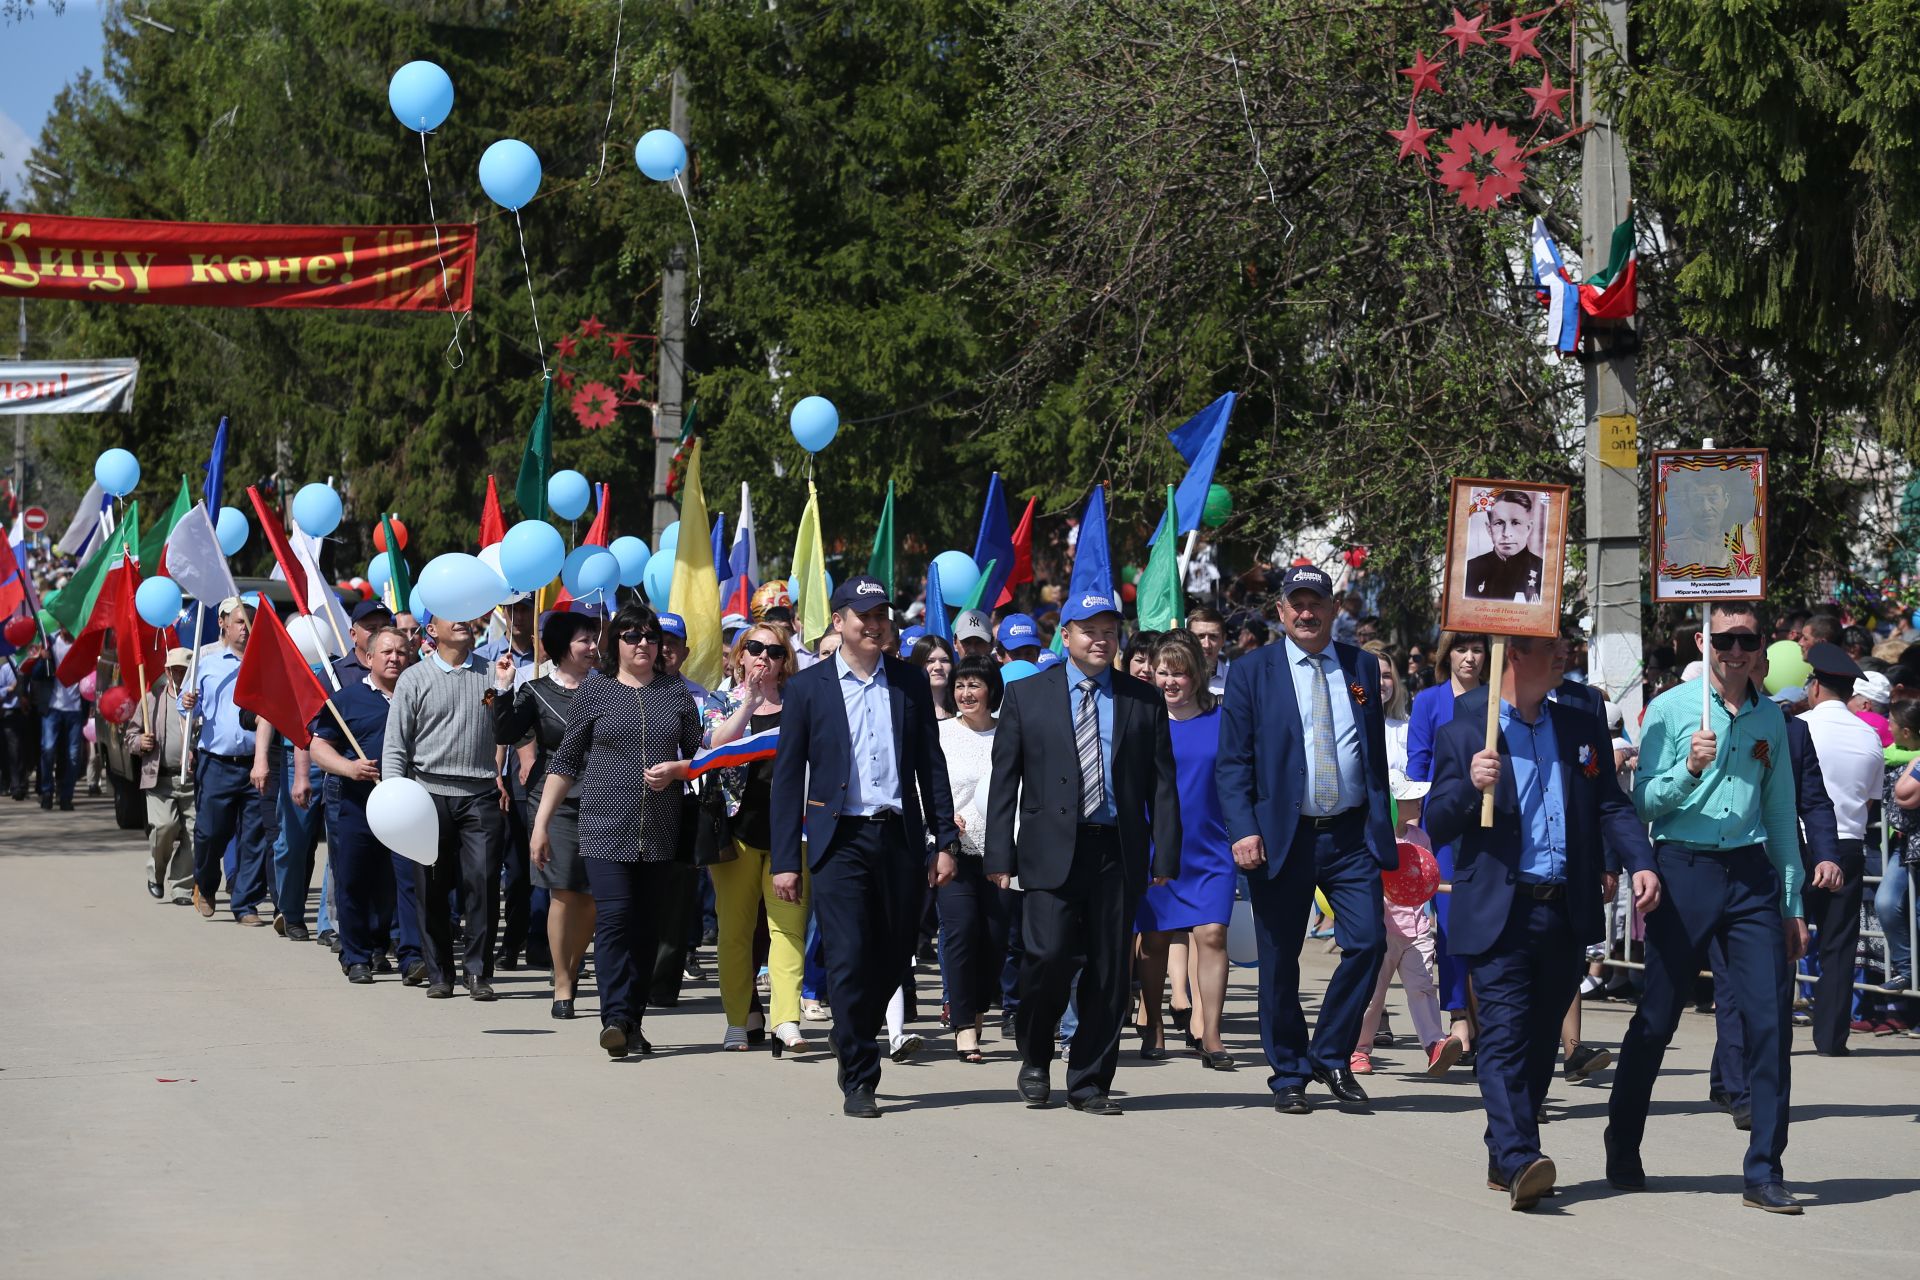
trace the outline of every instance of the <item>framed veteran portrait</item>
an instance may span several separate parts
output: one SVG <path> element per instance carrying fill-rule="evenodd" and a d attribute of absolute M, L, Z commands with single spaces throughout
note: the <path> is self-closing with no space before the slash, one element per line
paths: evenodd
<path fill-rule="evenodd" d="M 1468 478 L 1452 480 L 1446 548 L 1442 627 L 1457 632 L 1546 637 L 1558 636 L 1570 489 L 1565 485 Z"/>
<path fill-rule="evenodd" d="M 1764 599 L 1768 569 L 1766 546 L 1767 450 L 1658 450 L 1653 455 L 1652 525 L 1650 554 L 1655 602 Z"/>

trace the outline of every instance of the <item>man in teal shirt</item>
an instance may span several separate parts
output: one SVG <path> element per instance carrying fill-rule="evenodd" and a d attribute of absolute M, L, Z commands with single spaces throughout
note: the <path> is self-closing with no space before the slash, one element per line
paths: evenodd
<path fill-rule="evenodd" d="M 1709 728 L 1701 731 L 1702 681 L 1689 681 L 1659 696 L 1647 707 L 1634 799 L 1641 817 L 1651 824 L 1664 902 L 1646 917 L 1646 992 L 1624 1036 L 1605 1136 L 1608 1182 L 1622 1190 L 1647 1189 L 1639 1151 L 1655 1079 L 1712 941 L 1720 942 L 1745 1038 L 1743 1059 L 1753 1092 L 1750 1142 L 1743 1166 L 1746 1206 L 1797 1215 L 1801 1207 L 1783 1186 L 1780 1160 L 1787 1140 L 1789 1096 L 1790 975 L 1808 940 L 1800 899 L 1801 866 L 1795 790 L 1783 713 L 1750 686 L 1767 635 L 1753 603 L 1725 602 L 1712 605 L 1711 649 L 1707 647 Z"/>

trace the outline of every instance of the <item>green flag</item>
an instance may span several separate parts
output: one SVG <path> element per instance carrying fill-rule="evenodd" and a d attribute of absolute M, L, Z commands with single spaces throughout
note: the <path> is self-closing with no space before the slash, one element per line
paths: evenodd
<path fill-rule="evenodd" d="M 516 502 L 524 519 L 545 519 L 549 517 L 548 482 L 553 473 L 552 432 L 552 382 L 550 378 L 545 384 L 541 406 L 530 428 L 515 489 Z"/>
<path fill-rule="evenodd" d="M 43 621 L 49 620 L 70 634 L 78 635 L 92 614 L 109 570 L 120 563 L 125 555 L 132 554 L 137 544 L 138 508 L 135 501 L 128 503 L 122 520 L 71 577 L 65 586 L 47 595 L 43 602 Z"/>
<path fill-rule="evenodd" d="M 159 573 L 161 557 L 167 540 L 173 529 L 194 505 L 186 478 L 183 474 L 179 493 L 171 506 L 139 539 L 138 557 L 143 577 L 152 577 Z"/>
<path fill-rule="evenodd" d="M 868 573 L 882 583 L 891 599 L 894 582 L 894 482 L 889 480 L 884 507 L 874 537 Z"/>
<path fill-rule="evenodd" d="M 1153 546 L 1148 563 L 1137 582 L 1137 612 L 1140 629 L 1162 631 L 1185 625 L 1185 610 L 1177 550 L 1178 538 L 1169 534 L 1158 539 Z M 1167 486 L 1167 531 L 1179 528 L 1174 485 Z"/>
<path fill-rule="evenodd" d="M 994 558 L 981 568 L 980 574 L 973 589 L 966 598 L 961 607 L 963 611 L 980 609 L 986 589 L 991 583 L 998 561 Z"/>
<path fill-rule="evenodd" d="M 411 583 L 409 570 L 387 513 L 381 516 L 383 536 L 386 547 L 389 566 L 389 579 L 385 594 L 385 601 L 392 613 L 410 612 Z M 541 490 L 544 496 L 544 482 Z"/>

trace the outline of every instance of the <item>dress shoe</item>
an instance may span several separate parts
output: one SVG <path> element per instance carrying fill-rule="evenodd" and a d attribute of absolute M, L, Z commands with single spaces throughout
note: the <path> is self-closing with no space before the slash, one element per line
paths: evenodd
<path fill-rule="evenodd" d="M 402 976 L 402 986 L 413 987 L 425 985 L 427 981 L 427 967 L 423 960 L 415 960 L 407 965 Z"/>
<path fill-rule="evenodd" d="M 1315 1081 L 1326 1086 L 1338 1102 L 1348 1105 L 1365 1107 L 1370 1100 L 1351 1070 L 1347 1066 L 1329 1069 L 1322 1068 L 1314 1070 L 1313 1077 Z"/>
<path fill-rule="evenodd" d="M 266 927 L 267 921 L 255 912 L 249 912 L 237 917 L 237 924 L 248 927 Z"/>
<path fill-rule="evenodd" d="M 650 1056 L 655 1052 L 654 1047 L 636 1026 L 629 1032 L 630 1046 L 629 1052 L 637 1056 Z"/>
<path fill-rule="evenodd" d="M 1276 1111 L 1287 1114 L 1304 1115 L 1312 1112 L 1313 1107 L 1307 1098 L 1304 1087 L 1290 1084 L 1275 1091 L 1274 1107 Z"/>
<path fill-rule="evenodd" d="M 296 942 L 308 942 L 312 938 L 306 925 L 290 924 L 285 926 L 284 935 L 288 940 Z"/>
<path fill-rule="evenodd" d="M 489 1002 L 496 1000 L 496 993 L 489 980 L 483 977 L 468 979 L 467 985 L 470 996 L 474 1001 Z"/>
<path fill-rule="evenodd" d="M 1510 1191 L 1508 1182 L 1490 1161 L 1487 1171 L 1486 1180 L 1488 1189 L 1493 1191 L 1506 1192 Z M 1549 1187 L 1542 1193 L 1544 1197 L 1552 1198 L 1558 1194 L 1556 1189 Z"/>
<path fill-rule="evenodd" d="M 1237 1064 L 1230 1054 L 1223 1050 L 1217 1051 L 1208 1051 L 1203 1049 L 1199 1051 L 1202 1064 L 1204 1068 L 1219 1071 L 1231 1072 L 1237 1070 Z"/>
<path fill-rule="evenodd" d="M 49 795 L 42 795 L 39 800 L 41 809 L 50 811 L 53 807 L 53 798 Z"/>
<path fill-rule="evenodd" d="M 196 884 L 192 892 L 192 903 L 197 913 L 204 918 L 212 918 L 216 912 L 211 900 L 204 895 Z"/>
<path fill-rule="evenodd" d="M 1047 1068 L 1039 1066 L 1025 1066 L 1020 1069 L 1018 1076 L 1018 1086 L 1020 1094 L 1030 1108 L 1038 1108 L 1046 1106 L 1050 1099 L 1050 1085 Z"/>
<path fill-rule="evenodd" d="M 285 936 L 287 932 L 287 923 L 284 914 L 276 913 L 271 924 L 275 933 L 280 936 Z"/>
<path fill-rule="evenodd" d="M 356 963 L 347 967 L 346 972 L 347 980 L 351 983 L 365 985 L 374 983 L 371 966 L 365 963 Z"/>
<path fill-rule="evenodd" d="M 1165 1060 L 1168 1056 L 1168 1052 L 1164 1046 L 1156 1046 L 1143 1044 L 1139 1050 L 1139 1055 L 1142 1060 L 1149 1061 L 1158 1061 Z"/>
<path fill-rule="evenodd" d="M 193 900 L 190 894 L 181 893 L 177 893 L 172 896 L 171 901 L 173 905 L 191 905 Z"/>
<path fill-rule="evenodd" d="M 552 1000 L 551 1017 L 557 1020 L 568 1020 L 574 1018 L 574 1002 L 572 998 Z"/>
<path fill-rule="evenodd" d="M 75 810 L 75 803 L 71 800 L 62 800 L 59 804 L 60 811 L 67 812 L 71 812 Z M 97 789 L 89 792 L 94 796 L 99 794 Z"/>
<path fill-rule="evenodd" d="M 1710 1089 L 1709 1096 L 1709 1103 L 1726 1113 L 1732 1114 L 1735 1109 L 1730 1095 L 1720 1090 Z"/>
<path fill-rule="evenodd" d="M 1567 1055 L 1564 1070 L 1565 1079 L 1571 1083 L 1583 1081 L 1612 1064 L 1612 1054 L 1606 1048 L 1578 1045 Z"/>
<path fill-rule="evenodd" d="M 1747 1132 L 1751 1130 L 1752 1122 L 1751 1106 L 1732 1108 L 1729 1113 L 1732 1118 L 1734 1126 L 1738 1131 Z"/>
<path fill-rule="evenodd" d="M 153 875 L 150 870 L 146 885 L 149 896 L 158 901 L 164 897 L 164 891 L 162 885 Z"/>
<path fill-rule="evenodd" d="M 1510 1207 L 1518 1212 L 1533 1209 L 1543 1197 L 1551 1194 L 1557 1175 L 1556 1167 L 1550 1158 L 1542 1156 L 1532 1161 L 1522 1168 L 1512 1181 L 1510 1187 Z"/>
<path fill-rule="evenodd" d="M 873 1090 L 865 1087 L 856 1087 L 845 1095 L 843 1106 L 843 1115 L 855 1118 L 878 1118 L 881 1114 L 875 1102 Z"/>
<path fill-rule="evenodd" d="M 495 965 L 496 971 L 517 971 L 522 967 L 517 957 L 503 956 L 496 959 Z"/>
<path fill-rule="evenodd" d="M 1123 1109 L 1106 1094 L 1100 1093 L 1082 1100 L 1076 1100 L 1070 1096 L 1068 1100 L 1070 1106 L 1073 1110 L 1097 1116 L 1117 1116 L 1123 1114 Z"/>
<path fill-rule="evenodd" d="M 319 943 L 337 954 L 341 951 L 341 945 L 336 930 L 323 930 L 319 935 Z"/>
<path fill-rule="evenodd" d="M 435 982 L 428 984 L 426 994 L 428 999 L 450 999 L 453 993 L 451 984 L 447 982 Z"/>
<path fill-rule="evenodd" d="M 1745 1189 L 1743 1197 L 1743 1206 L 1756 1208 L 1771 1213 L 1786 1215 L 1800 1215 L 1803 1211 L 1801 1204 L 1780 1184 L 1774 1183 L 1756 1187 L 1750 1186 Z"/>
<path fill-rule="evenodd" d="M 614 1022 L 604 1025 L 599 1038 L 599 1045 L 612 1058 L 621 1058 L 626 1056 L 628 1051 L 628 1030 L 622 1023 Z"/>
<path fill-rule="evenodd" d="M 1648 1188 L 1643 1166 L 1637 1151 L 1632 1153 L 1616 1152 L 1610 1128 L 1603 1131 L 1603 1146 L 1605 1150 L 1605 1177 L 1610 1186 L 1617 1190 L 1640 1193 Z"/>

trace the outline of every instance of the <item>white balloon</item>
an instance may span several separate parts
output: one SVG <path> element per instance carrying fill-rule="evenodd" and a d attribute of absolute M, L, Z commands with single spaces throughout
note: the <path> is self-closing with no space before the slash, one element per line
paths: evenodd
<path fill-rule="evenodd" d="M 408 778 L 389 778 L 378 783 L 370 794 L 365 806 L 368 825 L 377 839 L 390 850 L 423 865 L 431 866 L 437 861 L 439 847 L 439 821 L 431 796 L 420 783 Z"/>
<path fill-rule="evenodd" d="M 1228 928 L 1227 951 L 1230 962 L 1235 965 L 1250 966 L 1258 963 L 1258 945 L 1251 903 L 1242 899 L 1234 902 Z"/>
<path fill-rule="evenodd" d="M 319 617 L 301 614 L 285 624 L 290 637 L 310 666 L 325 665 L 334 656 L 340 656 L 337 643 L 331 632 L 331 628 Z"/>
<path fill-rule="evenodd" d="M 505 575 L 500 562 L 501 544 L 497 542 L 479 550 L 476 558 L 486 565 L 504 580 Z"/>

